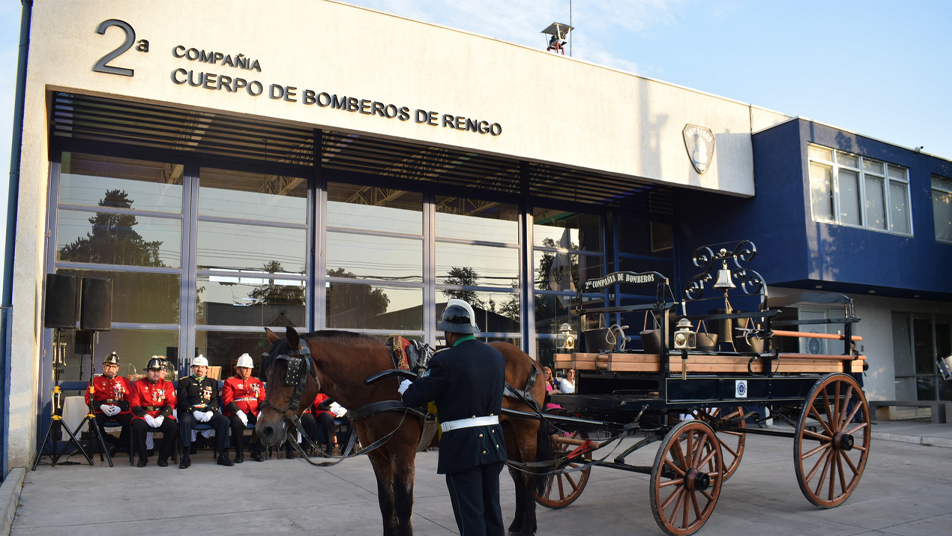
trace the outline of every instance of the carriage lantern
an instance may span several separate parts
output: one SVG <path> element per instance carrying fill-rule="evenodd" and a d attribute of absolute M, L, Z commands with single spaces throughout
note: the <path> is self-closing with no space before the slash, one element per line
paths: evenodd
<path fill-rule="evenodd" d="M 678 350 L 692 350 L 696 348 L 696 334 L 690 321 L 686 318 L 682 318 L 677 325 L 677 329 L 674 334 L 674 348 Z"/>
<path fill-rule="evenodd" d="M 557 348 L 561 350 L 574 350 L 575 346 L 576 337 L 572 330 L 571 326 L 567 323 L 563 323 L 560 327 L 560 331 L 557 337 Z"/>

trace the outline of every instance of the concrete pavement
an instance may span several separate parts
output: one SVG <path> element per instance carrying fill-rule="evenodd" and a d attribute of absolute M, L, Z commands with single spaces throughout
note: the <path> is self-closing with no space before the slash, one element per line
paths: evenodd
<path fill-rule="evenodd" d="M 11 534 L 18 536 L 41 535 L 99 536 L 111 534 L 160 535 L 194 532 L 203 536 L 257 534 L 373 535 L 381 532 L 373 472 L 367 459 L 349 460 L 331 469 L 315 469 L 301 460 L 272 460 L 262 463 L 249 462 L 229 468 L 215 465 L 210 452 L 199 452 L 190 469 L 158 468 L 153 461 L 145 468 L 130 467 L 124 457 L 112 469 L 96 460 L 96 465 L 42 466 L 26 473 Z M 811 505 L 800 493 L 793 467 L 793 445 L 790 439 L 748 435 L 744 457 L 736 474 L 725 484 L 714 513 L 698 534 L 705 536 L 735 536 L 745 534 L 848 536 L 879 534 L 908 536 L 946 534 L 952 524 L 952 447 L 952 429 L 952 425 L 922 423 L 890 422 L 875 424 L 869 462 L 856 492 L 840 507 L 823 511 Z M 663 534 L 653 519 L 650 507 L 648 475 L 597 467 L 580 499 L 562 510 L 538 509 L 539 535 L 599 535 Z M 442 475 L 435 474 L 437 452 L 418 454 L 413 524 L 417 536 L 443 536 L 457 533 Z M 504 475 L 501 489 L 504 517 L 512 520 L 514 495 L 510 479 Z M 631 463 L 650 465 L 657 450 L 651 446 L 628 458 Z"/>

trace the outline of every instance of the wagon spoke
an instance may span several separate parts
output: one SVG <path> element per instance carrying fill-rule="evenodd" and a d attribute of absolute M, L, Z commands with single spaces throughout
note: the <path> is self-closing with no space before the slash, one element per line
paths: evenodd
<path fill-rule="evenodd" d="M 707 464 L 711 461 L 715 454 L 715 450 L 711 449 L 713 450 L 710 450 L 708 455 L 706 456 L 696 465 L 693 467 L 702 467 Z"/>
<path fill-rule="evenodd" d="M 820 451 L 826 449 L 830 448 L 831 444 L 830 442 L 826 442 L 802 455 L 800 459 L 806 459 L 810 457 Z"/>
<path fill-rule="evenodd" d="M 831 439 L 834 434 L 833 430 L 831 430 L 827 424 L 819 414 L 816 410 L 816 408 L 811 406 L 810 411 L 811 414 L 815 415 L 815 419 L 821 424 Z M 808 433 L 810 431 L 804 430 L 804 433 Z"/>
<path fill-rule="evenodd" d="M 659 484 L 658 487 L 661 488 L 669 487 L 675 485 L 681 485 L 685 484 L 683 479 L 679 479 L 677 480 L 670 480 L 666 482 L 662 483 Z"/>
<path fill-rule="evenodd" d="M 849 406 L 853 392 L 852 386 L 849 386 L 847 392 L 842 401 L 841 406 L 840 414 L 842 417 L 837 424 L 837 429 L 843 429 L 855 414 L 859 408 L 858 404 L 848 416 L 845 415 Z"/>
<path fill-rule="evenodd" d="M 838 424 L 839 420 L 840 403 L 840 389 L 841 385 L 839 381 L 834 384 L 834 400 L 832 404 L 830 404 L 833 411 L 832 417 L 829 422 L 832 425 Z"/>
<path fill-rule="evenodd" d="M 825 435 L 809 430 L 804 430 L 803 433 L 804 436 L 809 436 L 813 438 L 828 442 L 832 440 L 832 435 Z"/>
<path fill-rule="evenodd" d="M 858 425 L 845 432 L 851 435 L 853 435 L 858 431 L 868 427 L 868 423 L 864 422 L 858 424 L 856 424 Z"/>
<path fill-rule="evenodd" d="M 671 449 L 674 453 L 677 458 L 677 461 L 681 463 L 682 467 L 686 469 L 690 467 L 681 449 L 680 442 L 675 442 L 671 447 Z"/>
<path fill-rule="evenodd" d="M 819 496 L 822 488 L 827 476 L 831 457 L 828 451 L 824 456 L 823 460 L 825 460 L 823 467 L 820 472 L 816 487 L 814 493 L 815 495 Z"/>
<path fill-rule="evenodd" d="M 837 471 L 840 483 L 841 489 L 845 492 L 848 488 L 843 467 L 843 459 L 849 459 L 844 453 L 838 453 L 837 460 Z M 833 498 L 831 495 L 831 499 Z"/>
<path fill-rule="evenodd" d="M 672 493 L 662 504 L 660 508 L 663 511 L 667 509 L 671 505 L 672 501 L 678 500 L 685 492 L 687 488 L 680 487 Z M 677 510 L 677 508 L 674 509 Z"/>
<path fill-rule="evenodd" d="M 701 519 L 701 510 L 699 506 L 697 498 L 696 493 L 691 493 L 691 499 L 695 515 L 695 519 Z"/>
<path fill-rule="evenodd" d="M 685 499 L 682 506 L 682 528 L 688 526 L 688 522 L 690 510 L 690 503 L 687 499 L 688 496 L 691 496 L 693 499 L 693 493 L 688 492 L 685 496 Z"/>
<path fill-rule="evenodd" d="M 854 475 L 855 475 L 859 472 L 855 464 L 854 464 L 852 459 L 845 453 L 841 454 L 843 458 L 849 466 Z"/>
<path fill-rule="evenodd" d="M 668 459 L 664 459 L 664 465 L 670 468 L 675 471 L 678 475 L 683 477 L 687 471 L 680 468 L 673 463 Z"/>
<path fill-rule="evenodd" d="M 829 451 L 827 451 L 819 458 L 817 460 L 815 464 L 804 480 L 808 482 L 813 479 L 813 477 L 820 466 L 824 461 L 828 460 L 829 456 Z"/>

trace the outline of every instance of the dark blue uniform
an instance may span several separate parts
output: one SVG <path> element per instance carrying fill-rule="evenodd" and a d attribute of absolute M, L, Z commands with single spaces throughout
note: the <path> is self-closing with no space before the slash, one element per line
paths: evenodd
<path fill-rule="evenodd" d="M 461 536 L 505 535 L 499 500 L 499 476 L 507 457 L 501 426 L 497 424 L 456 429 L 442 433 L 439 450 L 438 474 L 446 474 L 446 480 Z M 403 394 L 403 402 L 409 406 L 422 406 L 432 400 L 437 406 L 439 420 L 443 423 L 475 417 L 500 416 L 505 380 L 505 359 L 499 351 L 468 336 L 457 341 L 453 348 L 440 352 L 431 359 L 427 374 L 413 383 Z"/>

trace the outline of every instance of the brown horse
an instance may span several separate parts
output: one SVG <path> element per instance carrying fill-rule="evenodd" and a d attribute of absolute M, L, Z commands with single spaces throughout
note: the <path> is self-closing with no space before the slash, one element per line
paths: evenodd
<path fill-rule="evenodd" d="M 261 370 L 268 383 L 266 399 L 256 425 L 257 436 L 265 446 L 278 446 L 288 435 L 288 417 L 295 412 L 300 416 L 313 402 L 318 392 L 326 394 L 344 407 L 355 411 L 371 403 L 400 399 L 397 389 L 401 379 L 396 377 L 387 378 L 367 386 L 363 379 L 394 367 L 390 352 L 382 342 L 369 336 L 344 331 L 325 331 L 306 334 L 302 338 L 289 326 L 284 340 L 266 329 L 271 348 Z M 367 446 L 391 433 L 385 443 L 368 454 L 377 479 L 379 506 L 381 510 L 384 536 L 410 536 L 416 450 L 422 433 L 423 420 L 404 410 L 382 412 L 351 420 L 361 444 Z M 536 419 L 501 417 L 509 461 L 529 462 L 552 459 L 551 441 L 546 425 Z M 536 532 L 535 495 L 545 485 L 545 478 L 522 470 L 509 468 L 516 487 L 516 516 L 509 528 L 510 535 L 529 536 Z M 492 346 L 502 352 L 506 360 L 506 381 L 518 390 L 525 387 L 532 371 L 536 369 L 538 379 L 529 392 L 539 406 L 543 403 L 545 387 L 539 365 L 520 349 L 508 343 L 494 342 Z M 295 371 L 288 377 L 289 361 L 278 357 L 297 355 L 304 341 L 314 362 L 309 371 L 299 372 L 300 382 L 295 377 Z M 522 401 L 506 396 L 502 407 L 525 411 L 534 411 Z M 296 394 L 301 398 L 295 410 L 291 409 L 298 382 L 304 386 Z"/>

